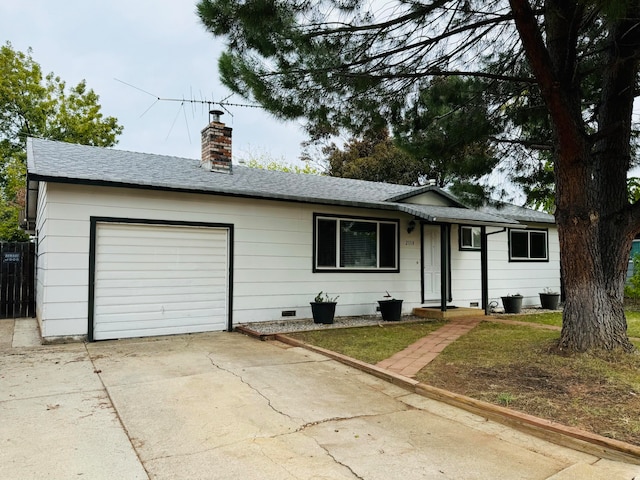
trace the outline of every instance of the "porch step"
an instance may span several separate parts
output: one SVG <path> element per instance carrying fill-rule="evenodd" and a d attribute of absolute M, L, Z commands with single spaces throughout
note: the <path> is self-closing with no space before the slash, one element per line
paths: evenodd
<path fill-rule="evenodd" d="M 485 311 L 479 308 L 457 307 L 448 307 L 446 311 L 441 311 L 440 307 L 418 307 L 413 309 L 413 315 L 424 318 L 435 319 L 446 319 L 473 316 L 483 316 Z"/>

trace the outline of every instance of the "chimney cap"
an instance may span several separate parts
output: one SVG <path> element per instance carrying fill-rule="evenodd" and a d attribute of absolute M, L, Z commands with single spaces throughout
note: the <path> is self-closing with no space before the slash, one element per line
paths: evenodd
<path fill-rule="evenodd" d="M 211 117 L 211 121 L 215 122 L 220 123 L 220 117 L 225 113 L 221 110 L 215 109 L 213 109 L 209 111 L 209 113 Z"/>

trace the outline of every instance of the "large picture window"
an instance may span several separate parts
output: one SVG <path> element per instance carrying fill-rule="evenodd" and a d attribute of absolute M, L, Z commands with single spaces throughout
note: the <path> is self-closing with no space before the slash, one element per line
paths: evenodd
<path fill-rule="evenodd" d="M 510 261 L 548 261 L 548 232 L 545 230 L 509 230 L 509 257 Z"/>
<path fill-rule="evenodd" d="M 314 271 L 398 271 L 398 260 L 399 256 L 398 247 L 398 221 L 340 217 L 316 215 L 314 225 L 315 244 L 314 259 Z"/>

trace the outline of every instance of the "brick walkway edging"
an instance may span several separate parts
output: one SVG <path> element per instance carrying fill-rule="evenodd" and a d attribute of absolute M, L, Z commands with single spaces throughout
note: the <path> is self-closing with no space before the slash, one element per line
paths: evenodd
<path fill-rule="evenodd" d="M 567 426 L 495 405 L 424 384 L 416 380 L 335 352 L 300 341 L 285 334 L 275 334 L 272 338 L 286 344 L 307 349 L 323 355 L 399 386 L 413 393 L 457 407 L 493 421 L 557 444 L 603 458 L 640 465 L 640 447 L 575 428 Z"/>

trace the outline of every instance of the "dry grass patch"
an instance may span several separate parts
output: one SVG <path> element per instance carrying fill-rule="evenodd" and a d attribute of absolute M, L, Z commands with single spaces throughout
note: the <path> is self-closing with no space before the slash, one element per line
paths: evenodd
<path fill-rule="evenodd" d="M 454 392 L 589 431 L 640 446 L 640 354 L 627 355 L 621 352 L 575 355 L 557 355 L 554 349 L 557 332 L 493 323 L 484 323 L 455 342 L 418 374 L 417 380 Z"/>

